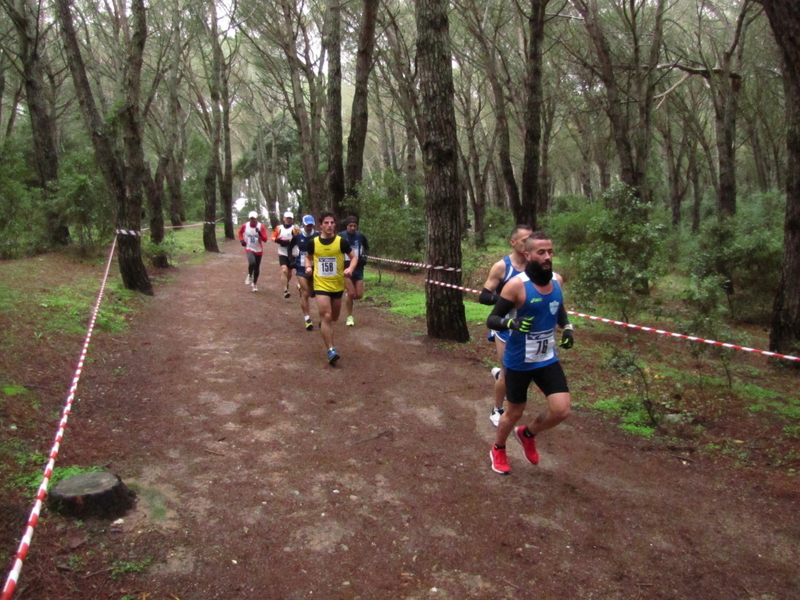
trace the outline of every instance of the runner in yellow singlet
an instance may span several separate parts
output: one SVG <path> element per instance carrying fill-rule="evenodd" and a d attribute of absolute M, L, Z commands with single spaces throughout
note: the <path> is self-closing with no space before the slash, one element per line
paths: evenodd
<path fill-rule="evenodd" d="M 334 233 L 335 221 L 333 213 L 324 211 L 321 215 L 320 226 L 320 234 L 309 245 L 308 252 L 305 258 L 305 271 L 307 275 L 313 274 L 313 288 L 321 320 L 320 328 L 327 351 L 328 362 L 333 366 L 340 357 L 334 346 L 333 323 L 337 321 L 340 313 L 345 285 L 345 277 L 351 277 L 357 265 L 357 258 L 347 241 Z M 344 268 L 345 256 L 350 258 L 350 266 Z"/>

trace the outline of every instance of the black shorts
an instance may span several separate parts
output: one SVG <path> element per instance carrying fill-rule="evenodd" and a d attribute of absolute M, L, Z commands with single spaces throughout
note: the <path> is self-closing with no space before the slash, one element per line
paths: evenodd
<path fill-rule="evenodd" d="M 520 371 L 505 367 L 506 398 L 510 404 L 524 404 L 527 400 L 527 394 L 530 383 L 534 382 L 546 397 L 558 393 L 568 393 L 569 391 L 565 375 L 560 363 L 558 361 L 545 367 L 529 370 Z"/>
<path fill-rule="evenodd" d="M 339 299 L 343 297 L 344 291 L 333 292 L 327 291 L 313 290 L 313 295 L 327 296 L 333 299 Z"/>
<path fill-rule="evenodd" d="M 290 269 L 296 269 L 296 258 L 292 256 L 279 255 L 279 266 L 286 266 Z"/>

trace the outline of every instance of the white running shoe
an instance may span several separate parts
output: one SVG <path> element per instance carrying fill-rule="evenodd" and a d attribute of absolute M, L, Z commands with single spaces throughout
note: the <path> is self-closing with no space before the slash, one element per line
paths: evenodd
<path fill-rule="evenodd" d="M 495 427 L 499 426 L 500 418 L 504 412 L 503 408 L 493 408 L 490 416 L 490 420 Z"/>
<path fill-rule="evenodd" d="M 252 283 L 252 276 L 249 274 L 246 279 L 245 281 L 245 285 L 251 285 Z"/>
<path fill-rule="evenodd" d="M 252 290 L 253 292 L 257 292 L 258 290 L 257 286 L 254 282 L 252 285 Z"/>
<path fill-rule="evenodd" d="M 501 368 L 497 367 L 495 367 L 491 369 L 491 375 L 493 376 L 495 380 L 498 380 L 501 372 Z"/>

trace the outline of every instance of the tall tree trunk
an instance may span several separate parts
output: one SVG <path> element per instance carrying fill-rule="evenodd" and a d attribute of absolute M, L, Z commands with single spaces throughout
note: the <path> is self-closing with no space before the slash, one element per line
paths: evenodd
<path fill-rule="evenodd" d="M 220 75 L 221 89 L 221 120 L 222 134 L 221 141 L 223 158 L 221 164 L 221 170 L 219 183 L 220 193 L 220 199 L 223 216 L 225 237 L 231 240 L 235 238 L 232 217 L 233 195 L 233 173 L 231 139 L 231 125 L 230 120 L 231 104 L 229 88 L 230 65 L 223 64 Z"/>
<path fill-rule="evenodd" d="M 152 286 L 142 260 L 139 233 L 141 226 L 141 195 L 128 197 L 126 188 L 125 167 L 122 157 L 109 135 L 96 105 L 81 53 L 72 18 L 71 4 L 69 0 L 56 0 L 56 9 L 65 47 L 65 52 L 83 117 L 91 136 L 96 158 L 107 186 L 116 204 L 117 212 L 116 221 L 117 227 L 121 232 L 119 236 L 119 264 L 124 287 L 152 295 Z M 128 63 L 130 69 L 141 67 L 146 30 L 138 31 L 139 27 L 146 28 L 143 0 L 133 0 L 132 5 L 136 30 L 132 38 L 137 43 L 132 43 Z M 128 95 L 122 107 L 122 117 L 132 101 L 130 94 L 134 91 L 128 85 Z"/>
<path fill-rule="evenodd" d="M 784 235 L 784 256 L 781 277 L 773 307 L 772 325 L 770 335 L 770 350 L 782 353 L 795 353 L 800 351 L 800 9 L 794 0 L 761 0 L 783 57 L 785 97 L 788 129 L 787 134 L 788 157 L 787 162 L 787 196 Z"/>
<path fill-rule="evenodd" d="M 357 189 L 362 180 L 363 172 L 363 158 L 368 128 L 369 111 L 368 106 L 368 86 L 369 76 L 372 69 L 372 60 L 375 43 L 375 32 L 379 0 L 363 0 L 362 20 L 360 30 L 356 60 L 355 86 L 351 114 L 351 126 L 347 146 L 347 162 L 345 170 L 345 193 L 348 198 L 348 203 L 353 205 L 351 212 L 358 216 L 357 205 L 351 198 L 355 199 L 357 195 Z"/>
<path fill-rule="evenodd" d="M 203 237 L 204 249 L 208 252 L 219 252 L 218 242 L 217 241 L 215 225 L 216 215 L 216 199 L 218 166 L 217 161 L 212 156 L 208 161 L 204 178 L 204 218 Z"/>
<path fill-rule="evenodd" d="M 166 142 L 165 154 L 169 159 L 166 165 L 165 177 L 169 196 L 169 211 L 171 226 L 178 227 L 183 224 L 184 214 L 182 191 L 183 169 L 183 149 L 181 130 L 181 116 L 182 110 L 179 98 L 179 90 L 181 51 L 181 29 L 180 8 L 178 3 L 174 3 L 172 10 L 172 19 L 173 37 L 167 82 L 168 98 L 168 110 L 166 126 Z"/>
<path fill-rule="evenodd" d="M 374 69 L 372 73 L 374 96 L 373 104 L 377 120 L 379 135 L 379 141 L 382 166 L 385 169 L 391 169 L 396 172 L 396 165 L 393 159 L 394 149 L 390 144 L 390 139 L 388 127 L 392 125 L 387 123 L 387 118 L 382 103 L 382 99 L 379 92 L 378 78 Z"/>
<path fill-rule="evenodd" d="M 544 215 L 548 213 L 550 208 L 550 202 L 553 195 L 554 183 L 551 177 L 549 156 L 550 158 L 550 144 L 552 140 L 552 133 L 556 119 L 558 103 L 556 99 L 551 99 L 545 107 L 543 112 L 542 127 L 542 138 L 540 160 L 539 183 L 539 192 L 537 208 L 537 215 Z"/>
<path fill-rule="evenodd" d="M 147 199 L 150 216 L 150 239 L 155 244 L 160 244 L 165 240 L 164 217 L 163 205 L 164 201 L 164 184 L 169 161 L 169 157 L 163 156 L 158 161 L 155 177 L 151 173 L 149 166 L 145 163 L 144 185 L 145 195 Z M 151 265 L 157 268 L 166 268 L 170 266 L 168 255 L 162 251 L 152 256 Z"/>
<path fill-rule="evenodd" d="M 483 47 L 484 59 L 494 98 L 495 122 L 498 144 L 498 157 L 508 205 L 512 210 L 516 222 L 522 222 L 520 195 L 511 158 L 509 126 L 506 108 L 506 100 L 504 91 L 498 75 L 494 55 L 489 48 Z"/>
<path fill-rule="evenodd" d="M 302 154 L 301 162 L 305 183 L 308 204 L 312 213 L 317 214 L 322 210 L 321 202 L 322 198 L 319 177 L 319 161 L 316 135 L 314 131 L 317 115 L 314 111 L 310 116 L 305 104 L 304 95 L 306 89 L 312 97 L 312 103 L 316 103 L 316 89 L 308 90 L 308 85 L 303 85 L 300 76 L 300 72 L 303 67 L 295 49 L 295 41 L 291 34 L 295 28 L 295 17 L 289 4 L 288 0 L 282 0 L 282 5 L 285 34 L 289 37 L 283 48 L 286 57 L 291 79 L 292 102 L 291 113 L 298 128 Z"/>
<path fill-rule="evenodd" d="M 693 195 L 692 210 L 692 217 L 691 230 L 693 234 L 697 234 L 700 228 L 700 218 L 702 199 L 703 195 L 700 180 L 700 172 L 698 162 L 699 154 L 694 146 L 690 152 L 687 176 L 691 183 Z"/>
<path fill-rule="evenodd" d="M 413 128 L 406 124 L 406 138 L 404 168 L 407 188 L 406 193 L 409 201 L 409 205 L 413 207 L 419 207 L 422 203 L 418 193 L 419 187 L 419 176 L 417 170 L 417 138 Z"/>
<path fill-rule="evenodd" d="M 544 30 L 545 12 L 549 0 L 530 0 L 529 31 L 530 36 L 527 54 L 527 98 L 526 102 L 524 152 L 520 212 L 515 215 L 518 223 L 526 223 L 535 229 L 537 228 L 537 207 L 540 203 L 539 198 L 541 192 L 539 183 L 543 94 L 542 75 L 542 47 Z"/>
<path fill-rule="evenodd" d="M 347 209 L 344 205 L 345 191 L 345 185 L 343 159 L 343 145 L 341 79 L 341 9 L 340 0 L 329 0 L 326 47 L 328 56 L 327 106 L 328 154 L 327 192 L 328 206 L 338 221 L 343 218 Z"/>
<path fill-rule="evenodd" d="M 742 79 L 738 76 L 729 76 L 720 78 L 715 121 L 716 128 L 717 152 L 719 183 L 717 199 L 717 205 L 721 215 L 731 216 L 736 213 L 736 198 L 737 194 L 736 177 L 736 115 L 738 108 L 738 94 Z"/>
<path fill-rule="evenodd" d="M 211 39 L 212 49 L 212 61 L 209 78 L 209 91 L 211 111 L 210 154 L 204 181 L 204 226 L 203 233 L 204 249 L 209 252 L 219 252 L 218 243 L 216 237 L 216 193 L 217 179 L 221 172 L 220 157 L 221 135 L 220 93 L 222 68 L 222 52 L 218 42 L 218 28 L 216 6 L 213 0 L 208 3 L 208 15 L 210 23 L 209 35 Z"/>
<path fill-rule="evenodd" d="M 53 112 L 46 99 L 44 69 L 42 65 L 41 44 L 44 38 L 39 21 L 39 8 L 29 0 L 19 0 L 14 6 L 6 2 L 5 7 L 13 22 L 17 32 L 20 46 L 19 56 L 22 63 L 22 74 L 33 142 L 33 152 L 39 187 L 42 195 L 47 218 L 49 238 L 52 243 L 63 246 L 70 242 L 70 235 L 61 213 L 53 208 L 51 187 L 57 183 L 59 163 L 56 141 L 56 123 Z"/>
<path fill-rule="evenodd" d="M 418 36 L 417 43 L 417 56 L 419 68 L 423 144 L 422 148 L 425 171 L 426 211 L 428 239 L 427 258 L 429 264 L 461 268 L 461 233 L 458 225 L 461 202 L 459 195 L 457 138 L 453 99 L 454 94 L 447 8 L 448 0 L 416 0 L 415 12 Z M 428 283 L 426 287 L 427 332 L 431 337 L 467 342 L 469 337 L 461 291 Z M 453 285 L 461 285 L 460 271 L 439 272 L 442 280 Z"/>

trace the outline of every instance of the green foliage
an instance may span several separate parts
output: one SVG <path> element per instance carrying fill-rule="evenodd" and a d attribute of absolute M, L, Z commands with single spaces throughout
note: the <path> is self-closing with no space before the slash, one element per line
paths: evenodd
<path fill-rule="evenodd" d="M 31 449 L 31 441 L 17 438 L 10 438 L 0 443 L 0 456 L 4 470 L 4 486 L 8 488 L 29 489 L 34 478 L 38 478 L 33 485 L 34 492 L 41 481 L 43 465 L 47 462 L 47 458 L 43 453 Z"/>
<path fill-rule="evenodd" d="M 59 482 L 70 477 L 84 473 L 101 471 L 101 467 L 81 467 L 76 465 L 60 467 L 56 466 L 50 476 L 50 489 Z M 14 483 L 15 487 L 26 490 L 32 493 L 36 492 L 41 483 L 43 475 L 43 469 L 30 473 L 14 475 L 11 478 Z M 42 465 L 46 462 L 46 458 Z"/>
<path fill-rule="evenodd" d="M 637 197 L 627 187 L 619 186 L 608 191 L 603 197 L 603 206 L 583 204 L 578 213 L 579 217 L 561 217 L 562 232 L 572 230 L 575 222 L 583 221 L 586 234 L 583 242 L 575 246 L 572 264 L 576 272 L 576 280 L 571 289 L 571 294 L 576 302 L 590 309 L 599 304 L 607 306 L 627 320 L 628 315 L 641 308 L 648 300 L 650 284 L 662 271 L 663 233 L 666 228 L 652 217 L 652 209 Z"/>
<path fill-rule="evenodd" d="M 507 249 L 509 248 L 508 241 L 512 230 L 516 224 L 511 212 L 507 210 L 492 206 L 488 206 L 484 217 L 485 233 L 485 239 L 487 247 L 500 245 Z"/>
<path fill-rule="evenodd" d="M 148 557 L 138 560 L 121 560 L 113 562 L 111 569 L 111 575 L 112 579 L 116 579 L 125 574 L 140 573 L 144 571 L 152 562 L 152 557 Z"/>
<path fill-rule="evenodd" d="M 726 279 L 720 275 L 711 274 L 705 277 L 692 275 L 682 293 L 682 297 L 685 310 L 679 314 L 676 323 L 680 330 L 690 335 L 707 338 L 732 340 L 734 333 L 725 320 L 728 314 L 725 290 Z M 696 357 L 710 349 L 709 345 L 702 343 L 693 343 L 688 346 L 692 356 Z"/>
<path fill-rule="evenodd" d="M 800 421 L 800 400 L 795 398 L 775 398 L 773 394 L 771 399 L 762 401 L 749 407 L 750 412 L 769 412 L 778 416 L 783 419 L 796 421 Z"/>
<path fill-rule="evenodd" d="M 54 201 L 64 221 L 69 227 L 80 248 L 84 250 L 94 245 L 96 239 L 106 240 L 114 230 L 114 208 L 110 200 L 107 188 L 92 153 L 88 151 L 74 150 L 63 157 L 60 164 L 58 184 Z"/>
<path fill-rule="evenodd" d="M 29 391 L 26 387 L 16 384 L 5 384 L 0 387 L 3 394 L 7 396 L 14 396 L 24 394 Z"/>
<path fill-rule="evenodd" d="M 723 278 L 732 317 L 742 321 L 763 324 L 769 323 L 773 298 L 779 281 L 783 256 L 783 240 L 782 225 L 774 214 L 779 211 L 774 205 L 778 202 L 770 195 L 757 195 L 742 203 L 742 210 L 733 218 L 711 220 L 704 225 L 694 244 L 690 244 L 684 261 L 688 271 L 701 278 L 714 276 Z"/>
<path fill-rule="evenodd" d="M 635 351 L 629 351 L 616 347 L 612 347 L 611 357 L 608 362 L 608 366 L 619 375 L 628 378 L 631 382 L 635 381 L 639 389 L 638 398 L 640 399 L 638 408 L 627 410 L 626 415 L 627 419 L 623 417 L 623 423 L 640 426 L 654 427 L 658 422 L 650 395 L 649 384 L 645 366 L 640 365 L 638 356 Z"/>
<path fill-rule="evenodd" d="M 42 251 L 48 247 L 49 243 L 47 224 L 41 192 L 30 187 L 37 177 L 31 168 L 33 163 L 23 150 L 26 144 L 32 143 L 26 138 L 13 138 L 5 143 L 0 152 L 0 259 L 18 258 Z"/>
<path fill-rule="evenodd" d="M 424 213 L 409 206 L 405 199 L 399 176 L 387 170 L 380 179 L 372 179 L 364 183 L 359 190 L 358 199 L 360 207 L 360 228 L 368 238 L 372 255 L 414 262 L 419 262 L 423 259 L 426 234 L 426 222 Z"/>
<path fill-rule="evenodd" d="M 171 262 L 179 251 L 179 244 L 174 234 L 171 230 L 167 230 L 164 239 L 161 243 L 154 243 L 149 235 L 143 236 L 141 245 L 143 257 L 150 261 L 158 257 L 166 256 Z"/>
<path fill-rule="evenodd" d="M 636 435 L 651 437 L 655 434 L 655 430 L 646 411 L 636 395 L 627 395 L 601 399 L 589 405 L 592 409 L 618 419 L 620 428 Z"/>
<path fill-rule="evenodd" d="M 390 312 L 408 318 L 425 318 L 426 300 L 424 287 L 420 285 L 413 285 L 398 279 L 387 281 L 386 275 L 382 275 L 380 282 L 377 274 L 372 270 L 368 269 L 365 273 L 365 298 L 371 301 L 387 307 Z M 483 324 L 492 308 L 479 304 L 473 294 L 465 292 L 464 297 L 465 316 L 468 323 Z"/>
<path fill-rule="evenodd" d="M 592 201 L 584 196 L 562 196 L 554 199 L 551 211 L 543 220 L 544 228 L 557 244 L 557 252 L 571 254 L 588 243 L 589 230 L 586 226 L 587 222 L 594 219 L 603 219 L 605 210 L 602 203 Z"/>

